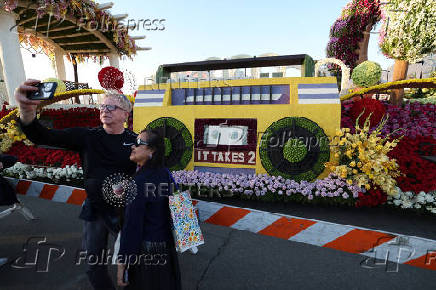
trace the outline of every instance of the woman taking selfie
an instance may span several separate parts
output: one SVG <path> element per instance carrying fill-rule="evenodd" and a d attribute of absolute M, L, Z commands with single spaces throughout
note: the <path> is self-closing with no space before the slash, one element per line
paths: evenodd
<path fill-rule="evenodd" d="M 117 278 L 119 286 L 126 286 L 125 289 L 181 289 L 180 271 L 171 228 L 172 224 L 168 200 L 168 195 L 172 195 L 175 185 L 168 169 L 164 167 L 164 139 L 154 130 L 143 130 L 138 137 L 137 142 L 132 147 L 131 160 L 137 163 L 138 169 L 134 177 L 137 187 L 137 196 L 126 208 L 124 225 L 121 234 L 119 257 L 126 257 L 119 260 Z"/>

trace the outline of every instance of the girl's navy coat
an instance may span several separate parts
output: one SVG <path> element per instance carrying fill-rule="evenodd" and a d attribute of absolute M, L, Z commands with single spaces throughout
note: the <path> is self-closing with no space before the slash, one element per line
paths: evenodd
<path fill-rule="evenodd" d="M 160 242 L 172 240 L 172 224 L 167 196 L 172 194 L 177 185 L 174 182 L 169 170 L 165 168 L 149 168 L 141 167 L 135 176 L 135 181 L 137 185 L 137 196 L 131 203 L 126 206 L 125 219 L 121 235 L 119 255 L 130 255 L 140 253 L 141 245 L 143 241 Z"/>

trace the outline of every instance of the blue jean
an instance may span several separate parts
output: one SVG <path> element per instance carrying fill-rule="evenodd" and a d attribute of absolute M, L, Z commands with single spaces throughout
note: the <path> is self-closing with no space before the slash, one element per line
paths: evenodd
<path fill-rule="evenodd" d="M 82 249 L 87 251 L 87 270 L 86 272 L 89 280 L 94 289 L 103 290 L 115 289 L 113 282 L 108 273 L 107 260 L 110 264 L 111 260 L 106 259 L 109 231 L 101 216 L 98 216 L 96 220 L 92 221 L 84 221 L 82 241 Z M 97 258 L 99 262 L 95 263 Z"/>

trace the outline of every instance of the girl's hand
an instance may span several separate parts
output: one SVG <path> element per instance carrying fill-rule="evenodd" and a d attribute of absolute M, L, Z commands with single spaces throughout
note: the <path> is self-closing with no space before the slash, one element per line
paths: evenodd
<path fill-rule="evenodd" d="M 123 280 L 124 273 L 126 266 L 125 264 L 118 264 L 117 275 L 117 282 L 118 286 L 120 286 L 124 287 L 128 285 L 128 283 L 125 283 Z"/>

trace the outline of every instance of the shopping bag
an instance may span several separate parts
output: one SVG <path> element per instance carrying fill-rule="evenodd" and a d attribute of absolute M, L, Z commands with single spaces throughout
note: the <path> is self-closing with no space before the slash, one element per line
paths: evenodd
<path fill-rule="evenodd" d="M 177 193 L 169 197 L 169 205 L 174 228 L 173 232 L 175 240 L 176 250 L 181 253 L 191 248 L 204 244 L 204 240 L 194 208 L 190 195 L 188 191 Z"/>

